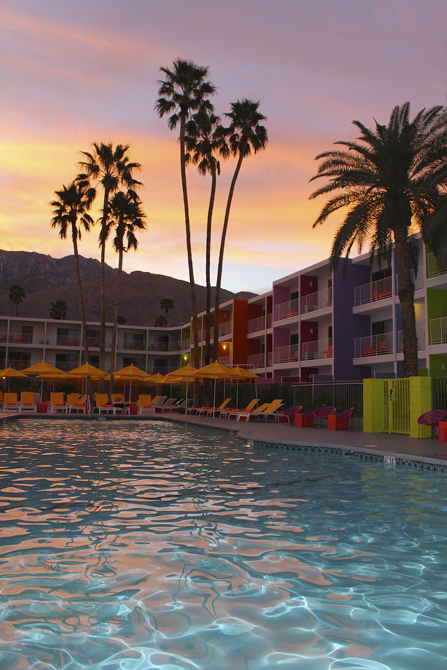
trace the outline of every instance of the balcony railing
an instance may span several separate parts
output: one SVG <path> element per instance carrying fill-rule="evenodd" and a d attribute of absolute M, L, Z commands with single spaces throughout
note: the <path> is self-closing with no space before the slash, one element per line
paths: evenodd
<path fill-rule="evenodd" d="M 303 360 L 332 359 L 333 355 L 332 338 L 327 338 L 319 340 L 302 343 L 302 356 Z"/>
<path fill-rule="evenodd" d="M 264 368 L 265 366 L 265 354 L 263 353 L 259 353 L 261 354 L 249 355 L 247 358 L 247 363 L 254 366 L 256 368 Z"/>
<path fill-rule="evenodd" d="M 393 339 L 393 333 L 389 332 L 383 334 L 367 336 L 354 339 L 354 357 L 359 358 L 390 354 L 394 354 Z"/>
<path fill-rule="evenodd" d="M 447 317 L 440 317 L 442 318 L 432 319 L 429 322 L 429 345 L 447 344 Z"/>
<path fill-rule="evenodd" d="M 6 334 L 1 336 L 0 341 L 6 343 L 7 339 L 10 345 L 13 344 L 33 344 L 33 334 L 10 334 L 8 340 Z"/>
<path fill-rule="evenodd" d="M 58 335 L 56 339 L 56 345 L 59 346 L 79 347 L 80 343 L 79 335 L 78 337 L 63 336 L 59 335 Z"/>
<path fill-rule="evenodd" d="M 366 304 L 380 300 L 386 299 L 392 297 L 392 277 L 386 277 L 386 278 L 355 287 L 354 292 L 354 302 L 355 306 Z"/>
<path fill-rule="evenodd" d="M 248 320 L 248 334 L 253 333 L 265 330 L 265 317 L 261 316 L 253 319 Z"/>
<path fill-rule="evenodd" d="M 233 329 L 232 321 L 231 320 L 219 324 L 219 337 L 227 335 L 232 333 Z"/>
<path fill-rule="evenodd" d="M 267 352 L 267 363 L 266 367 L 269 368 L 271 368 L 273 365 L 273 353 L 271 352 Z"/>
<path fill-rule="evenodd" d="M 7 367 L 10 367 L 18 371 L 21 371 L 30 366 L 30 359 L 26 360 L 11 359 L 7 360 L 3 359 L 0 363 L 3 369 Z"/>
<path fill-rule="evenodd" d="M 293 317 L 299 314 L 299 299 L 294 299 L 274 306 L 274 320 L 278 321 Z"/>
<path fill-rule="evenodd" d="M 417 350 L 421 350 L 425 349 L 425 327 L 416 327 L 417 341 Z M 403 332 L 401 329 L 398 333 L 398 351 L 401 352 L 403 351 Z"/>
<path fill-rule="evenodd" d="M 299 359 L 299 345 L 286 345 L 274 349 L 274 364 L 281 364 L 291 362 L 297 362 Z"/>
<path fill-rule="evenodd" d="M 122 349 L 128 351 L 145 351 L 146 349 L 146 345 L 145 343 L 140 341 L 135 341 L 127 340 L 123 342 Z"/>
<path fill-rule="evenodd" d="M 427 256 L 427 277 L 429 278 L 445 274 L 447 273 L 447 266 L 443 269 L 440 268 L 436 259 L 434 253 L 429 253 Z"/>
<path fill-rule="evenodd" d="M 190 347 L 190 340 L 189 338 L 187 339 L 182 340 L 181 347 L 182 350 L 188 350 Z"/>
<path fill-rule="evenodd" d="M 329 307 L 332 305 L 332 288 L 327 288 L 319 291 L 302 297 L 301 300 L 301 310 L 302 314 L 304 314 Z"/>
<path fill-rule="evenodd" d="M 273 313 L 271 313 L 267 315 L 267 328 L 270 329 L 272 328 L 273 317 Z"/>
<path fill-rule="evenodd" d="M 218 363 L 220 363 L 228 366 L 231 362 L 231 357 L 229 356 L 225 356 L 221 357 L 218 357 Z"/>

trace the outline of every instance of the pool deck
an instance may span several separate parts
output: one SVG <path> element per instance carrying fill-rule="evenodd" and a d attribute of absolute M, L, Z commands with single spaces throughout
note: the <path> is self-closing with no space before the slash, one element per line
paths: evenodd
<path fill-rule="evenodd" d="M 173 412 L 153 415 L 93 415 L 93 420 L 114 421 L 112 420 L 143 421 L 163 420 L 188 425 L 202 426 L 208 429 L 228 431 L 244 441 L 260 445 L 290 449 L 330 450 L 348 454 L 353 454 L 364 459 L 389 462 L 390 458 L 395 460 L 390 462 L 391 465 L 409 465 L 413 467 L 426 467 L 447 472 L 447 442 L 440 442 L 429 438 L 417 439 L 406 435 L 382 433 L 364 433 L 360 431 L 329 431 L 325 428 L 298 428 L 294 426 L 273 421 L 258 421 L 238 422 L 234 420 L 218 419 L 179 414 Z M 0 421 L 9 421 L 21 418 L 44 420 L 64 419 L 72 420 L 89 418 L 81 414 L 37 414 L 12 412 L 0 413 Z"/>

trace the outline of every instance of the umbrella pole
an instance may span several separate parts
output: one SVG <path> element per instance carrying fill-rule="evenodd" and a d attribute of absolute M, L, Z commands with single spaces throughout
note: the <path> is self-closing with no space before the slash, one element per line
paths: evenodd
<path fill-rule="evenodd" d="M 237 397 L 236 404 L 237 408 L 239 407 L 238 396 L 238 383 L 239 379 L 237 379 Z"/>
<path fill-rule="evenodd" d="M 130 378 L 130 382 L 129 399 L 129 405 L 131 402 L 132 386 L 132 374 Z"/>
<path fill-rule="evenodd" d="M 215 375 L 214 393 L 213 413 L 213 418 L 215 418 L 216 397 L 217 376 L 218 375 Z"/>
<path fill-rule="evenodd" d="M 189 376 L 187 376 L 186 389 L 186 402 L 185 411 L 185 415 L 187 415 L 188 411 L 188 392 Z"/>

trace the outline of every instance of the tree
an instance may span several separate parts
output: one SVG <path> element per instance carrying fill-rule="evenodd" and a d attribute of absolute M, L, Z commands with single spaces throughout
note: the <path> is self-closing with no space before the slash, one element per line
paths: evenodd
<path fill-rule="evenodd" d="M 100 279 L 100 299 L 101 303 L 100 318 L 99 365 L 100 369 L 104 369 L 105 363 L 105 338 L 106 318 L 105 295 L 105 249 L 107 238 L 106 234 L 109 214 L 109 197 L 118 190 L 120 186 L 133 189 L 143 184 L 134 179 L 133 173 L 142 167 L 139 163 L 131 162 L 128 155 L 129 145 L 118 144 L 114 149 L 111 143 L 93 143 L 93 152 L 80 152 L 88 159 L 79 163 L 82 173 L 77 178 L 82 181 L 88 180 L 101 185 L 103 189 L 103 204 L 99 239 L 101 252 Z"/>
<path fill-rule="evenodd" d="M 346 252 L 345 263 L 355 242 L 360 252 L 365 241 L 370 240 L 371 262 L 376 253 L 379 260 L 390 253 L 392 242 L 395 246 L 399 284 L 398 293 L 402 314 L 404 377 L 418 376 L 417 342 L 414 307 L 414 286 L 411 275 L 411 264 L 417 272 L 417 260 L 411 236 L 413 224 L 419 227 L 424 235 L 425 220 L 435 212 L 439 204 L 439 186 L 445 178 L 446 150 L 446 137 L 445 124 L 440 122 L 443 115 L 442 106 L 420 111 L 410 122 L 410 104 L 406 103 L 393 109 L 387 126 L 376 123 L 372 131 L 359 121 L 352 121 L 360 131 L 359 142 L 345 141 L 335 142 L 346 149 L 326 151 L 315 158 L 323 161 L 311 181 L 326 176 L 330 182 L 310 195 L 310 199 L 339 190 L 323 207 L 313 227 L 325 222 L 329 215 L 341 209 L 348 208 L 342 225 L 335 235 L 331 253 L 331 266 L 336 269 L 341 255 Z"/>
<path fill-rule="evenodd" d="M 67 319 L 68 311 L 68 307 L 66 302 L 62 299 L 57 299 L 56 301 L 51 303 L 50 311 L 49 316 L 50 319 L 59 320 L 63 320 Z"/>
<path fill-rule="evenodd" d="M 164 309 L 165 311 L 166 316 L 164 317 L 166 321 L 166 326 L 167 324 L 167 318 L 168 312 L 169 310 L 174 308 L 174 304 L 171 298 L 164 298 L 160 300 L 160 309 Z"/>
<path fill-rule="evenodd" d="M 225 133 L 229 136 L 230 152 L 238 159 L 231 183 L 228 195 L 221 238 L 215 294 L 214 341 L 214 357 L 217 361 L 219 330 L 219 315 L 220 295 L 226 237 L 232 201 L 236 183 L 241 167 L 244 158 L 252 153 L 256 153 L 265 147 L 268 140 L 267 129 L 259 123 L 267 118 L 258 111 L 260 102 L 244 99 L 231 104 L 231 112 L 224 115 L 232 120 Z"/>
<path fill-rule="evenodd" d="M 123 325 L 127 324 L 127 320 L 124 316 L 120 315 L 119 315 L 117 319 L 117 324 L 119 325 Z"/>
<path fill-rule="evenodd" d="M 11 303 L 15 305 L 16 309 L 16 317 L 18 317 L 18 307 L 23 301 L 26 297 L 25 289 L 21 285 L 15 284 L 10 287 L 9 292 L 9 299 Z"/>
<path fill-rule="evenodd" d="M 122 275 L 124 253 L 131 249 L 137 250 L 138 245 L 138 241 L 135 234 L 136 230 L 142 230 L 146 229 L 145 214 L 142 210 L 141 205 L 141 201 L 137 194 L 130 188 L 125 194 L 121 191 L 116 192 L 110 202 L 110 206 L 109 217 L 106 231 L 108 236 L 108 232 L 113 226 L 115 229 L 115 236 L 113 241 L 113 245 L 118 255 L 118 269 L 115 298 L 114 315 L 111 354 L 111 375 L 115 370 L 115 363 L 117 336 L 117 332 Z"/>
<path fill-rule="evenodd" d="M 180 123 L 179 141 L 180 145 L 180 161 L 185 223 L 188 264 L 190 283 L 194 344 L 194 357 L 195 367 L 199 366 L 197 307 L 193 263 L 188 197 L 186 177 L 186 163 L 185 136 L 186 124 L 191 115 L 202 107 L 212 111 L 212 106 L 207 98 L 215 92 L 215 87 L 205 79 L 208 73 L 208 68 L 199 66 L 190 61 L 178 59 L 173 64 L 173 68 L 160 68 L 167 78 L 163 81 L 159 81 L 160 86 L 158 92 L 159 96 L 155 108 L 160 117 L 170 114 L 168 121 L 168 126 L 171 131 Z M 194 399 L 197 400 L 198 384 L 194 384 Z"/>
<path fill-rule="evenodd" d="M 199 173 L 203 175 L 210 174 L 211 178 L 211 185 L 207 219 L 206 240 L 206 307 L 205 336 L 205 365 L 210 364 L 211 314 L 211 275 L 210 271 L 211 261 L 211 247 L 212 221 L 217 182 L 217 177 L 220 173 L 220 163 L 216 156 L 220 155 L 226 158 L 230 153 L 225 139 L 224 130 L 220 123 L 220 118 L 205 108 L 201 108 L 187 123 L 185 140 L 188 151 L 186 158 L 198 167 Z"/>
<path fill-rule="evenodd" d="M 73 245 L 74 265 L 83 332 L 84 359 L 87 363 L 89 359 L 87 329 L 87 325 L 79 262 L 78 240 L 81 240 L 81 230 L 89 232 L 94 222 L 88 211 L 90 210 L 96 195 L 95 189 L 89 186 L 87 180 L 71 182 L 67 188 L 64 184 L 61 190 L 55 192 L 57 199 L 49 203 L 53 210 L 53 216 L 50 226 L 59 228 L 59 237 L 65 240 L 70 229 Z"/>
<path fill-rule="evenodd" d="M 167 327 L 167 317 L 164 315 L 159 315 L 158 317 L 157 315 L 154 325 L 156 327 Z"/>

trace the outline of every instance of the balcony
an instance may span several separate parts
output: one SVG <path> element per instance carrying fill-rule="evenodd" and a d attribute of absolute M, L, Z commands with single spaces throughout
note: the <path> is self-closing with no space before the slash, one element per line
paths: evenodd
<path fill-rule="evenodd" d="M 218 357 L 217 361 L 221 364 L 226 366 L 230 365 L 231 361 L 231 357 L 229 356 L 221 356 L 223 357 Z"/>
<path fill-rule="evenodd" d="M 392 296 L 392 277 L 386 277 L 386 278 L 365 284 L 354 288 L 354 305 L 356 306 L 370 303 L 389 298 Z"/>
<path fill-rule="evenodd" d="M 301 310 L 302 314 L 304 314 L 332 306 L 332 288 L 327 288 L 311 294 L 301 297 Z"/>
<path fill-rule="evenodd" d="M 232 333 L 233 332 L 233 328 L 232 321 L 230 320 L 219 324 L 219 337 L 224 336 L 225 336 Z"/>
<path fill-rule="evenodd" d="M 80 346 L 80 341 L 79 336 L 71 336 L 57 335 L 56 340 L 56 346 L 78 347 Z"/>
<path fill-rule="evenodd" d="M 252 365 L 256 368 L 264 368 L 265 366 L 265 354 L 263 353 L 259 353 L 261 354 L 249 355 L 247 358 L 247 364 Z"/>
<path fill-rule="evenodd" d="M 424 287 L 424 278 L 423 267 L 419 265 L 416 277 L 413 269 L 411 269 L 411 277 L 416 290 L 421 289 Z M 396 276 L 396 295 L 398 292 L 398 287 L 399 283 L 398 280 L 398 276 Z"/>
<path fill-rule="evenodd" d="M 190 340 L 189 338 L 187 339 L 182 340 L 181 347 L 182 351 L 187 350 L 189 350 L 190 346 Z"/>
<path fill-rule="evenodd" d="M 273 365 L 273 353 L 271 352 L 267 352 L 267 363 L 266 367 L 269 368 L 271 368 Z"/>
<path fill-rule="evenodd" d="M 122 346 L 122 350 L 127 351 L 145 351 L 146 349 L 146 344 L 140 340 L 124 340 Z"/>
<path fill-rule="evenodd" d="M 383 334 L 367 336 L 354 339 L 354 358 L 361 358 L 381 355 L 394 354 L 393 339 L 393 333 L 389 332 Z"/>
<path fill-rule="evenodd" d="M 307 360 L 332 359 L 333 353 L 332 338 L 327 338 L 319 340 L 302 343 L 302 354 L 303 360 Z"/>
<path fill-rule="evenodd" d="M 273 316 L 273 314 L 271 313 L 267 315 L 267 328 L 270 329 L 272 328 Z"/>
<path fill-rule="evenodd" d="M 417 341 L 417 347 L 418 351 L 425 349 L 425 327 L 416 327 Z M 398 333 L 398 352 L 402 353 L 403 349 L 403 332 L 401 329 Z"/>
<path fill-rule="evenodd" d="M 299 315 L 299 299 L 294 299 L 274 306 L 274 321 L 278 321 L 290 318 Z"/>
<path fill-rule="evenodd" d="M 254 333 L 265 330 L 265 317 L 258 317 L 248 321 L 248 334 Z"/>
<path fill-rule="evenodd" d="M 15 334 L 10 334 L 8 338 L 7 338 L 6 334 L 3 334 L 0 339 L 0 342 L 6 343 L 7 339 L 8 339 L 9 345 L 26 344 L 33 344 L 33 335 L 27 333 L 23 334 L 17 333 Z"/>
<path fill-rule="evenodd" d="M 430 278 L 442 275 L 447 273 L 447 266 L 443 269 L 440 268 L 436 259 L 434 253 L 429 253 L 427 256 L 427 277 Z"/>
<path fill-rule="evenodd" d="M 432 319 L 429 322 L 429 344 L 432 345 L 447 344 L 447 317 L 440 317 L 442 318 Z"/>
<path fill-rule="evenodd" d="M 297 362 L 299 359 L 299 347 L 296 343 L 296 345 L 290 345 L 278 347 L 274 349 L 274 364 L 282 364 L 292 362 Z"/>

